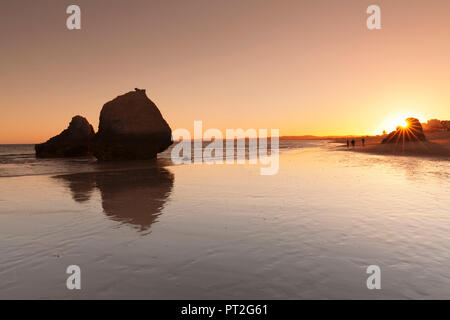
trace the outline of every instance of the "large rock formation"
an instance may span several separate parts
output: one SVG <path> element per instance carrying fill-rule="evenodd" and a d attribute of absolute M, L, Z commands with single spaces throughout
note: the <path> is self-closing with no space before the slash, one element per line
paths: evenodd
<path fill-rule="evenodd" d="M 78 115 L 73 117 L 67 129 L 66 129 L 58 135 L 50 139 L 44 143 L 35 145 L 36 156 L 41 158 L 60 157 L 66 157 L 87 156 L 92 154 L 90 147 L 90 145 L 96 135 L 93 128 L 85 118 Z"/>
<path fill-rule="evenodd" d="M 100 114 L 99 130 L 96 135 L 94 145 L 94 155 L 100 160 L 112 160 L 151 159 L 156 157 L 157 153 L 164 151 L 172 144 L 172 139 L 171 130 L 169 126 L 162 116 L 158 108 L 146 95 L 145 90 L 136 89 L 123 95 L 122 95 L 107 103 L 103 107 Z"/>
<path fill-rule="evenodd" d="M 408 126 L 404 127 L 397 127 L 397 129 L 389 134 L 382 142 L 383 144 L 388 143 L 402 144 L 403 143 L 410 142 L 425 141 L 426 139 L 423 130 L 422 126 L 419 120 L 415 118 L 408 118 L 405 120 Z"/>

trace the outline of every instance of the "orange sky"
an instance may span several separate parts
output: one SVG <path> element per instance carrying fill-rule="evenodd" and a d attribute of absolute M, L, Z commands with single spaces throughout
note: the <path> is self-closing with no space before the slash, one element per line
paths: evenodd
<path fill-rule="evenodd" d="M 73 115 L 85 115 L 97 130 L 99 113 L 104 103 L 136 87 L 147 89 L 147 94 L 158 106 L 172 128 L 192 128 L 194 120 L 203 120 L 203 128 L 279 128 L 281 135 L 315 134 L 320 135 L 367 134 L 379 133 L 382 125 L 391 115 L 408 113 L 423 120 L 431 118 L 450 119 L 450 0 L 317 0 L 313 1 L 287 0 L 255 0 L 123 1 L 95 0 L 51 1 L 1 0 L 0 5 L 1 19 L 0 40 L 3 45 L 0 51 L 0 143 L 32 143 L 45 141 L 66 127 Z M 82 31 L 66 30 L 66 6 L 77 3 L 82 9 Z M 366 27 L 366 8 L 371 4 L 379 4 L 382 10 L 382 31 L 369 31 Z"/>

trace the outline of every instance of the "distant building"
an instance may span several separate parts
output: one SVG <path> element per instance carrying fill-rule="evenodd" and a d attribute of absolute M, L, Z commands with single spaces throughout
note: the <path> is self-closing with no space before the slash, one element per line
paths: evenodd
<path fill-rule="evenodd" d="M 445 129 L 445 127 L 443 125 L 441 120 L 435 119 L 430 119 L 432 120 L 428 120 L 427 123 L 423 123 L 422 125 L 424 130 L 427 131 L 431 132 L 440 131 L 444 131 Z"/>
<path fill-rule="evenodd" d="M 450 131 L 450 121 L 448 120 L 444 120 L 446 121 L 441 121 L 441 124 L 444 129 L 444 130 L 449 131 Z"/>

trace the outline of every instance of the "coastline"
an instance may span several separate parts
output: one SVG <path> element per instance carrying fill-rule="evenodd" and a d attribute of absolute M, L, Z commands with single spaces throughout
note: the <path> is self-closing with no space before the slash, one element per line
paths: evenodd
<path fill-rule="evenodd" d="M 341 144 L 334 150 L 341 151 L 348 151 L 389 156 L 398 156 L 419 157 L 432 158 L 450 161 L 450 132 L 436 132 L 427 134 L 427 141 L 413 142 L 402 144 L 381 144 L 381 142 L 384 137 L 380 136 L 370 137 L 353 137 L 348 140 L 355 139 L 356 143 L 356 146 L 347 148 L 346 143 L 347 138 L 344 137 L 332 140 L 333 142 Z M 365 146 L 362 146 L 361 138 L 365 138 Z"/>

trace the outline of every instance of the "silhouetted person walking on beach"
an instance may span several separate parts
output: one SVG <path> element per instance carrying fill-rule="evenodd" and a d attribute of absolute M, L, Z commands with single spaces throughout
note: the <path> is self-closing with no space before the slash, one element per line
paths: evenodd
<path fill-rule="evenodd" d="M 354 138 L 351 142 L 353 149 L 355 146 L 355 141 Z"/>
<path fill-rule="evenodd" d="M 348 149 L 350 144 L 348 138 L 346 142 L 347 146 L 347 150 Z"/>
<path fill-rule="evenodd" d="M 362 145 L 364 148 L 365 144 L 365 140 L 366 139 L 362 138 Z"/>

